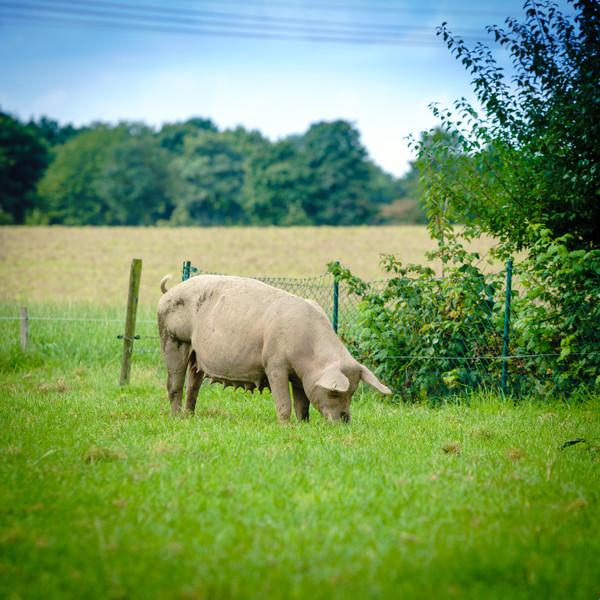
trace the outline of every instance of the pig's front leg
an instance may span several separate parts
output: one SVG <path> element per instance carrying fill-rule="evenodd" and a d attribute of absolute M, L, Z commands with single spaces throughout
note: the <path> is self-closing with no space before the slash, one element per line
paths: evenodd
<path fill-rule="evenodd" d="M 291 413 L 291 401 L 289 387 L 289 375 L 287 369 L 278 367 L 267 370 L 267 376 L 274 401 L 276 407 L 277 417 L 280 423 L 285 423 L 289 422 Z"/>
<path fill-rule="evenodd" d="M 298 421 L 309 421 L 309 407 L 310 405 L 309 400 L 304 391 L 302 385 L 292 384 L 295 411 Z"/>

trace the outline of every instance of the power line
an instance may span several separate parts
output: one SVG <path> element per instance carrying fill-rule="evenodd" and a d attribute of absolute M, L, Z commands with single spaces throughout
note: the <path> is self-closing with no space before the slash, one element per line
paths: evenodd
<path fill-rule="evenodd" d="M 367 44 L 439 46 L 431 30 L 423 27 L 382 26 L 370 23 L 366 28 L 354 25 L 341 27 L 339 22 L 330 22 L 309 28 L 301 27 L 300 23 L 313 25 L 314 21 L 296 20 L 291 22 L 281 18 L 270 18 L 267 22 L 257 17 L 242 16 L 206 11 L 173 11 L 161 7 L 102 1 L 90 2 L 83 6 L 68 0 L 60 0 L 56 2 L 0 2 L 0 18 L 33 22 L 64 25 L 77 25 L 152 32 L 232 37 L 253 39 Z M 464 37 L 469 41 L 477 40 Z M 159 11 L 161 15 L 152 14 Z"/>
<path fill-rule="evenodd" d="M 203 23 L 212 22 L 238 25 L 242 23 L 259 26 L 276 25 L 280 27 L 292 27 L 296 30 L 299 26 L 317 29 L 335 29 L 338 34 L 340 29 L 349 30 L 353 33 L 371 31 L 379 34 L 384 33 L 432 33 L 433 27 L 413 25 L 406 26 L 396 24 L 367 22 L 362 21 L 359 23 L 346 20 L 316 19 L 288 17 L 276 17 L 269 15 L 252 15 L 218 11 L 175 8 L 167 8 L 153 4 L 135 4 L 103 0 L 96 0 L 88 1 L 83 7 L 78 0 L 38 0 L 34 2 L 3 2 L 3 4 L 12 8 L 20 8 L 27 7 L 41 10 L 46 6 L 55 11 L 67 13 L 67 9 L 60 8 L 61 4 L 69 7 L 70 12 L 75 11 L 90 13 L 100 9 L 108 9 L 142 18 L 157 18 L 157 15 L 163 15 L 163 19 L 185 24 L 189 24 L 191 20 L 201 19 Z M 479 35 L 482 30 L 460 30 L 463 35 Z"/>
<path fill-rule="evenodd" d="M 309 35 L 290 36 L 264 33 L 240 32 L 229 30 L 203 29 L 190 29 L 147 25 L 130 23 L 126 24 L 118 22 L 50 17 L 30 16 L 15 14 L 0 14 L 0 22 L 9 21 L 23 21 L 29 24 L 48 25 L 80 26 L 117 31 L 180 34 L 205 37 L 203 36 L 262 40 L 336 43 L 351 44 L 409 46 L 423 46 L 428 47 L 437 46 L 433 43 L 425 40 L 408 39 L 402 40 L 382 40 L 358 38 L 340 38 Z"/>
<path fill-rule="evenodd" d="M 14 10 L 2 11 L 0 15 L 0 20 L 22 21 L 46 25 L 82 26 L 112 30 L 183 34 L 187 35 L 253 39 L 258 40 L 271 40 L 375 45 L 413 46 L 440 47 L 441 43 L 435 39 L 433 35 L 429 37 L 417 34 L 407 35 L 403 37 L 379 37 L 363 35 L 331 35 L 307 33 L 289 34 L 271 33 L 267 31 L 230 28 L 225 29 L 209 26 L 209 28 L 164 26 L 159 24 L 111 18 L 60 17 L 19 12 Z"/>
<path fill-rule="evenodd" d="M 318 42 L 361 44 L 437 46 L 439 45 L 425 39 L 385 39 L 350 37 L 338 37 L 306 34 L 298 35 L 271 34 L 264 32 L 238 31 L 231 29 L 224 30 L 220 29 L 183 28 L 128 22 L 123 22 L 105 19 L 101 20 L 93 19 L 29 15 L 7 12 L 9 13 L 0 13 L 0 20 L 22 21 L 44 25 L 51 24 L 73 26 L 87 26 L 95 28 L 114 30 L 182 34 L 198 36 L 206 36 L 268 40 Z"/>
<path fill-rule="evenodd" d="M 340 4 L 317 2 L 296 3 L 285 1 L 279 2 L 272 0 L 267 0 L 255 3 L 249 1 L 223 0 L 208 1 L 208 4 L 218 4 L 219 8 L 224 5 L 237 6 L 256 9 L 269 8 L 319 12 L 354 12 L 359 13 L 372 12 L 401 15 L 410 14 L 427 15 L 462 16 L 485 17 L 498 17 L 503 18 L 507 16 L 506 12 L 477 9 L 461 9 L 419 6 L 393 6 L 369 3 L 364 5 L 354 4 Z"/>

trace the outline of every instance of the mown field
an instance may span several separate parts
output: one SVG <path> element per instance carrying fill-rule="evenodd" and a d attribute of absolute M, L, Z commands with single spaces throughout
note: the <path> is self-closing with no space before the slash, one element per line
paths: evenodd
<path fill-rule="evenodd" d="M 433 408 L 423 405 L 391 405 L 361 391 L 353 404 L 353 422 L 348 426 L 328 424 L 314 414 L 308 424 L 277 425 L 270 397 L 224 391 L 218 384 L 202 390 L 196 417 L 168 417 L 161 370 L 147 357 L 137 361 L 131 386 L 119 389 L 117 361 L 89 360 L 87 349 L 74 347 L 47 360 L 42 351 L 24 359 L 3 346 L 2 401 L 0 405 L 0 597 L 11 598 L 552 598 L 597 598 L 600 591 L 600 484 L 600 411 L 596 400 L 572 406 L 561 402 L 512 404 L 491 396 Z M 562 443 L 579 438 L 587 440 L 560 450 Z"/>
<path fill-rule="evenodd" d="M 204 228 L 132 228 L 0 227 L 0 273 L 3 283 L 0 299 L 20 303 L 98 304 L 113 306 L 123 305 L 126 298 L 130 260 L 135 257 L 143 259 L 143 268 L 140 301 L 142 305 L 154 306 L 159 297 L 158 282 L 167 273 L 180 274 L 182 262 L 186 260 L 205 270 L 250 276 L 310 277 L 324 273 L 328 262 L 338 259 L 362 277 L 373 279 L 382 278 L 378 257 L 383 253 L 393 253 L 410 262 L 423 262 L 425 252 L 435 247 L 423 226 L 378 227 Z M 485 255 L 492 244 L 489 240 L 475 245 Z"/>
<path fill-rule="evenodd" d="M 179 266 L 182 252 L 174 246 L 182 236 L 198 240 L 197 255 L 182 255 L 198 263 L 208 253 L 207 232 L 193 230 L 1 229 L 3 292 L 0 294 L 2 316 L 14 315 L 22 299 L 43 319 L 30 321 L 30 346 L 25 354 L 18 344 L 18 322 L 0 319 L 0 598 L 600 598 L 600 398 L 544 398 L 513 403 L 492 393 L 447 401 L 441 404 L 391 404 L 361 388 L 354 400 L 351 425 L 327 424 L 313 411 L 309 424 L 277 425 L 273 403 L 268 393 L 261 396 L 225 390 L 218 385 L 202 387 L 196 417 L 169 417 L 152 305 L 159 293 L 154 288 L 164 272 Z M 133 255 L 144 258 L 146 302 L 142 305 L 131 385 L 118 387 L 121 332 L 129 262 Z M 213 255 L 227 260 L 206 267 L 223 271 L 276 273 L 275 261 L 264 268 L 242 260 L 281 259 L 269 235 L 283 247 L 293 230 L 268 230 L 238 264 L 211 229 Z M 314 232 L 312 251 L 289 253 L 279 273 L 296 268 L 292 275 L 319 272 L 316 254 L 321 262 L 344 257 L 318 249 L 316 239 L 325 232 L 305 230 L 301 248 Z M 375 278 L 380 241 L 409 230 L 386 227 L 377 237 L 370 231 L 372 272 L 361 273 Z M 346 261 L 368 260 L 349 244 Z M 220 230 L 235 246 L 237 232 Z M 12 260 L 22 254 L 21 270 Z"/>

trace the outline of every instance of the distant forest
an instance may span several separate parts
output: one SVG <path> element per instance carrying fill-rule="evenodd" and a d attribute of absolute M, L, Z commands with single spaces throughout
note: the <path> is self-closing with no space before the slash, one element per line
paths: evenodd
<path fill-rule="evenodd" d="M 213 226 L 218 225 L 343 225 L 426 222 L 418 201 L 418 176 L 413 168 L 402 178 L 397 178 L 384 171 L 370 159 L 356 128 L 345 120 L 315 123 L 304 133 L 272 142 L 257 131 L 242 128 L 220 130 L 210 119 L 198 118 L 163 125 L 159 130 L 138 122 L 123 122 L 116 125 L 97 123 L 81 127 L 62 125 L 48 118 L 24 122 L 0 110 L 0 224 L 131 225 Z"/>

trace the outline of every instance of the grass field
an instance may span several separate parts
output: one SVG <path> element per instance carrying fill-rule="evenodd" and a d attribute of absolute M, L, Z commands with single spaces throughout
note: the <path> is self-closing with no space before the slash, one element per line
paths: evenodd
<path fill-rule="evenodd" d="M 22 298 L 32 309 L 30 348 L 23 354 L 18 344 L 18 322 L 0 319 L 0 598 L 479 598 L 600 598 L 600 399 L 594 396 L 577 402 L 547 398 L 515 404 L 490 393 L 435 406 L 392 404 L 361 389 L 355 396 L 351 425 L 327 424 L 314 411 L 308 424 L 277 425 L 271 396 L 234 392 L 216 385 L 202 388 L 195 418 L 170 418 L 153 317 L 157 278 L 186 258 L 213 270 L 303 275 L 321 271 L 317 264 L 338 257 L 357 269 L 369 244 L 374 270 L 385 238 L 408 236 L 409 229 L 359 230 L 344 257 L 316 247 L 328 230 L 305 231 L 301 251 L 278 252 L 294 230 L 267 230 L 261 238 L 254 230 L 210 231 L 214 264 L 204 264 L 199 257 L 208 255 L 207 231 L 181 230 L 26 229 L 0 228 L 4 285 L 0 298 L 0 315 L 14 315 Z M 118 387 L 123 308 L 130 257 L 143 257 L 146 280 L 130 387 Z M 218 250 L 252 232 L 251 251 L 235 256 Z M 197 254 L 186 254 L 178 242 L 198 240 Z M 260 256 L 277 260 L 260 269 Z M 585 440 L 561 449 L 566 441 Z"/>
<path fill-rule="evenodd" d="M 270 397 L 226 391 L 217 385 L 203 388 L 196 418 L 169 418 L 161 369 L 149 354 L 136 362 L 132 386 L 117 387 L 118 361 L 112 358 L 102 329 L 88 338 L 101 346 L 95 361 L 89 359 L 90 350 L 75 340 L 69 352 L 44 355 L 44 343 L 25 357 L 3 342 L 0 417 L 0 598 L 573 598 L 597 598 L 600 591 L 600 476 L 600 411 L 596 399 L 579 405 L 526 403 L 516 406 L 493 397 L 473 397 L 470 403 L 446 404 L 435 409 L 420 405 L 390 405 L 360 391 L 353 405 L 353 422 L 348 426 L 329 424 L 313 413 L 310 424 L 277 425 Z M 561 443 L 578 437 L 587 441 L 560 450 Z"/>
<path fill-rule="evenodd" d="M 231 274 L 300 277 L 320 275 L 325 272 L 328 261 L 339 260 L 365 278 L 382 278 L 378 257 L 383 253 L 395 253 L 405 261 L 424 262 L 424 252 L 434 247 L 423 226 L 392 226 L 386 227 L 317 228 L 313 227 L 269 228 L 90 228 L 40 227 L 0 227 L 0 274 L 3 280 L 1 300 L 22 303 L 97 304 L 119 306 L 125 303 L 130 260 L 135 257 L 144 259 L 140 301 L 142 305 L 155 306 L 159 296 L 158 283 L 166 273 L 180 274 L 183 260 L 191 260 L 193 264 L 203 269 Z M 484 254 L 490 249 L 491 241 L 483 241 L 474 246 Z"/>

